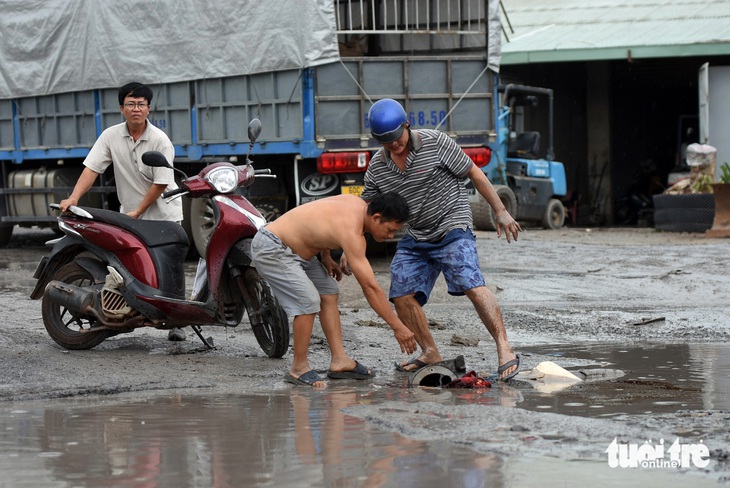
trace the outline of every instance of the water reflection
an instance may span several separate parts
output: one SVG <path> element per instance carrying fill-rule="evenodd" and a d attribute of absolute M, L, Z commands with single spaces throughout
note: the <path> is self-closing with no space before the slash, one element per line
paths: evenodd
<path fill-rule="evenodd" d="M 167 396 L 132 402 L 106 401 L 93 405 L 74 401 L 43 409 L 1 411 L 0 424 L 4 434 L 0 452 L 0 469 L 6 476 L 7 486 L 105 486 L 124 487 L 193 486 L 227 487 L 252 486 L 502 486 L 500 468 L 503 459 L 493 454 L 481 454 L 446 443 L 426 443 L 374 428 L 361 420 L 343 414 L 340 410 L 353 404 L 377 400 L 355 390 L 331 388 L 326 392 L 294 390 L 289 394 L 208 397 L 204 396 Z"/>
<path fill-rule="evenodd" d="M 454 450 L 437 448 L 433 444 L 412 440 L 400 435 L 371 429 L 361 420 L 344 415 L 340 409 L 370 400 L 352 390 L 332 390 L 323 396 L 309 391 L 293 391 L 290 398 L 293 409 L 295 448 L 299 462 L 303 465 L 320 466 L 323 483 L 327 486 L 350 486 L 355 479 L 358 486 L 378 487 L 383 486 L 436 486 L 472 486 L 493 486 L 499 477 L 500 458 L 495 455 L 481 455 L 460 447 Z"/>
<path fill-rule="evenodd" d="M 588 362 L 584 367 L 568 367 L 574 372 L 615 368 L 624 371 L 625 375 L 618 379 L 590 381 L 576 387 L 548 395 L 541 395 L 535 392 L 525 391 L 525 401 L 518 406 L 528 409 L 591 417 L 627 414 L 652 414 L 674 412 L 683 409 L 730 409 L 730 347 L 726 344 L 662 344 L 644 343 L 631 346 L 624 344 L 589 343 L 577 344 L 545 345 L 523 348 L 523 352 L 546 356 L 558 364 L 564 364 L 577 359 Z"/>
<path fill-rule="evenodd" d="M 286 436 L 275 434 L 286 429 L 287 404 L 274 397 L 260 396 L 246 397 L 243 402 L 229 398 L 217 398 L 172 396 L 151 399 L 144 402 L 114 404 L 105 403 L 92 407 L 47 408 L 36 424 L 37 432 L 29 431 L 29 440 L 35 437 L 39 440 L 38 449 L 45 455 L 44 464 L 51 479 L 72 481 L 75 486 L 240 486 L 254 484 L 268 477 L 280 463 Z M 262 423 L 262 412 L 267 413 Z"/>

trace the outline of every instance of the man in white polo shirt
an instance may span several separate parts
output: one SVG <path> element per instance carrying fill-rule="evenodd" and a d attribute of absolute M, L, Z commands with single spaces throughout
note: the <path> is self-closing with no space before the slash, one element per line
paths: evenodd
<path fill-rule="evenodd" d="M 167 135 L 148 121 L 153 93 L 148 86 L 133 81 L 121 87 L 118 92 L 119 106 L 125 122 L 115 125 L 104 130 L 90 151 L 84 162 L 85 167 L 77 182 L 71 195 L 60 203 L 61 210 L 65 211 L 70 205 L 78 205 L 79 200 L 93 185 L 97 177 L 113 164 L 114 177 L 121 206 L 119 211 L 134 218 L 182 222 L 183 216 L 181 199 L 175 199 L 168 203 L 160 198 L 163 192 L 177 188 L 172 168 L 149 167 L 142 163 L 141 156 L 148 151 L 160 151 L 172 165 L 174 157 L 174 147 Z M 169 340 L 185 340 L 186 334 L 180 329 L 171 329 L 168 336 Z"/>

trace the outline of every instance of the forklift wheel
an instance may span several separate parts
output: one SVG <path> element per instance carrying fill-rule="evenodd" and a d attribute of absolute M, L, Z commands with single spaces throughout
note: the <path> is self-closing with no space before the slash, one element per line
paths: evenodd
<path fill-rule="evenodd" d="M 556 199 L 550 199 L 547 203 L 541 224 L 544 229 L 550 229 L 555 230 L 563 227 L 565 218 L 565 208 L 562 202 Z"/>

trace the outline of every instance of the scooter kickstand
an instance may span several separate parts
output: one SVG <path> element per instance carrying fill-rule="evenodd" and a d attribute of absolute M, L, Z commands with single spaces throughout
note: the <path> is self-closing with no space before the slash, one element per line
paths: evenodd
<path fill-rule="evenodd" d="M 206 346 L 210 349 L 215 349 L 214 342 L 212 337 L 204 338 L 200 326 L 194 325 L 190 326 L 204 344 Z"/>

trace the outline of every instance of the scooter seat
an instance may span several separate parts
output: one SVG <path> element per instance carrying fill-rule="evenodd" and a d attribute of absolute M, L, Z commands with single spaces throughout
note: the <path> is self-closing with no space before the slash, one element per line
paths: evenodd
<path fill-rule="evenodd" d="M 141 239 L 144 243 L 150 247 L 155 247 L 170 244 L 183 244 L 189 247 L 189 241 L 187 235 L 181 225 L 175 222 L 135 219 L 126 215 L 115 211 L 90 207 L 79 207 L 90 214 L 95 220 L 119 227 L 132 233 Z"/>

